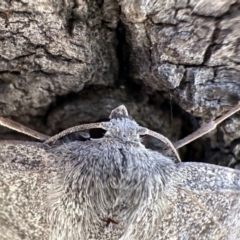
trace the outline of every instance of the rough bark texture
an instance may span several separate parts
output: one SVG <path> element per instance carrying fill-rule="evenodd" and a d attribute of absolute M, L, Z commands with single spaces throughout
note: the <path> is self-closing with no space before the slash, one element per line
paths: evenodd
<path fill-rule="evenodd" d="M 240 1 L 236 0 L 197 0 L 160 0 L 154 1 L 136 0 L 86 0 L 19 0 L 6 1 L 1 0 L 0 8 L 0 115 L 11 118 L 44 133 L 51 135 L 68 127 L 81 123 L 92 122 L 109 115 L 111 109 L 122 103 L 126 104 L 130 113 L 140 124 L 161 132 L 172 140 L 179 139 L 199 127 L 200 119 L 208 121 L 222 114 L 236 104 L 240 97 L 240 68 L 239 64 L 240 54 Z M 224 123 L 213 133 L 182 151 L 182 160 L 199 160 L 225 165 L 235 166 L 240 154 L 239 144 L 240 128 L 239 113 Z M 1 139 L 18 139 L 23 137 L 1 128 Z"/>

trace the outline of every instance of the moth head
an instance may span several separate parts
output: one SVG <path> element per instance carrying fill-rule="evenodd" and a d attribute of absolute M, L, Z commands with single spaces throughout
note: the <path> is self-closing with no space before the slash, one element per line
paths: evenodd
<path fill-rule="evenodd" d="M 109 117 L 110 121 L 107 124 L 107 130 L 105 134 L 105 137 L 110 137 L 118 139 L 121 141 L 125 142 L 129 142 L 140 143 L 141 141 L 139 130 L 141 127 L 133 120 L 129 117 L 128 112 L 125 106 L 124 105 L 120 105 L 120 106 L 114 109 L 111 113 Z"/>

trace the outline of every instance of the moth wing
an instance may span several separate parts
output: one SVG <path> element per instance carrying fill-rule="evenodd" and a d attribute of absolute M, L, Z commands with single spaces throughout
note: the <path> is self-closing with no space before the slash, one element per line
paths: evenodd
<path fill-rule="evenodd" d="M 217 166 L 209 164 L 195 163 L 183 163 L 179 165 L 179 170 L 184 172 L 185 177 L 183 185 L 185 189 L 190 192 L 193 198 L 197 199 L 200 204 L 205 208 L 207 212 L 211 214 L 215 222 L 219 224 L 221 228 L 225 233 L 225 237 L 228 239 L 240 239 L 240 171 L 232 169 L 225 167 Z"/>
<path fill-rule="evenodd" d="M 44 202 L 55 175 L 55 171 L 47 166 L 55 157 L 50 148 L 41 143 L 14 141 L 0 141 L 0 239 L 8 240 L 11 239 L 17 240 L 24 239 L 47 239 L 49 229 L 45 219 L 46 214 L 44 207 Z"/>
<path fill-rule="evenodd" d="M 240 171 L 227 168 L 208 164 L 194 163 L 180 163 L 178 166 L 178 172 L 183 176 L 183 180 L 180 184 L 176 195 L 170 200 L 172 203 L 164 216 L 160 227 L 155 239 L 207 239 L 211 240 L 228 239 L 233 240 L 240 239 Z"/>
<path fill-rule="evenodd" d="M 1 168 L 8 168 L 17 170 L 38 170 L 44 168 L 47 163 L 48 161 L 49 163 L 49 157 L 53 155 L 50 152 L 51 147 L 42 143 L 36 142 L 19 141 L 15 141 L 1 140 L 0 143 L 0 164 Z"/>

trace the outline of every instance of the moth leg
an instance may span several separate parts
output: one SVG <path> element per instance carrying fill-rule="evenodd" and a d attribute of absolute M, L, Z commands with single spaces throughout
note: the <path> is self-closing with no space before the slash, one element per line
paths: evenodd
<path fill-rule="evenodd" d="M 205 123 L 197 130 L 191 134 L 184 138 L 180 140 L 173 144 L 176 149 L 180 148 L 197 139 L 208 133 L 216 128 L 218 124 L 222 122 L 226 119 L 231 116 L 235 113 L 240 110 L 240 101 L 237 105 L 225 114 L 214 121 L 210 121 L 209 123 Z"/>
<path fill-rule="evenodd" d="M 27 127 L 23 125 L 12 120 L 6 118 L 0 117 L 0 125 L 4 126 L 8 128 L 16 131 L 27 135 L 40 140 L 42 141 L 46 141 L 48 138 L 49 140 L 49 136 L 45 135 Z"/>

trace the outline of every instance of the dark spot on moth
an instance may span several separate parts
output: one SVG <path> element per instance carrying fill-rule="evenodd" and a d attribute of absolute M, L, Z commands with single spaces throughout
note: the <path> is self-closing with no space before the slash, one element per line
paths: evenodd
<path fill-rule="evenodd" d="M 119 223 L 114 220 L 110 218 L 105 219 L 107 220 L 104 219 L 100 219 L 105 222 L 106 222 L 106 227 L 108 227 L 110 223 L 117 224 Z"/>
<path fill-rule="evenodd" d="M 89 130 L 90 137 L 95 139 L 98 138 L 102 138 L 106 132 L 104 129 L 98 128 L 94 128 Z M 97 121 L 95 122 L 107 122 L 111 120 L 108 118 L 103 118 L 105 119 L 100 119 Z"/>

